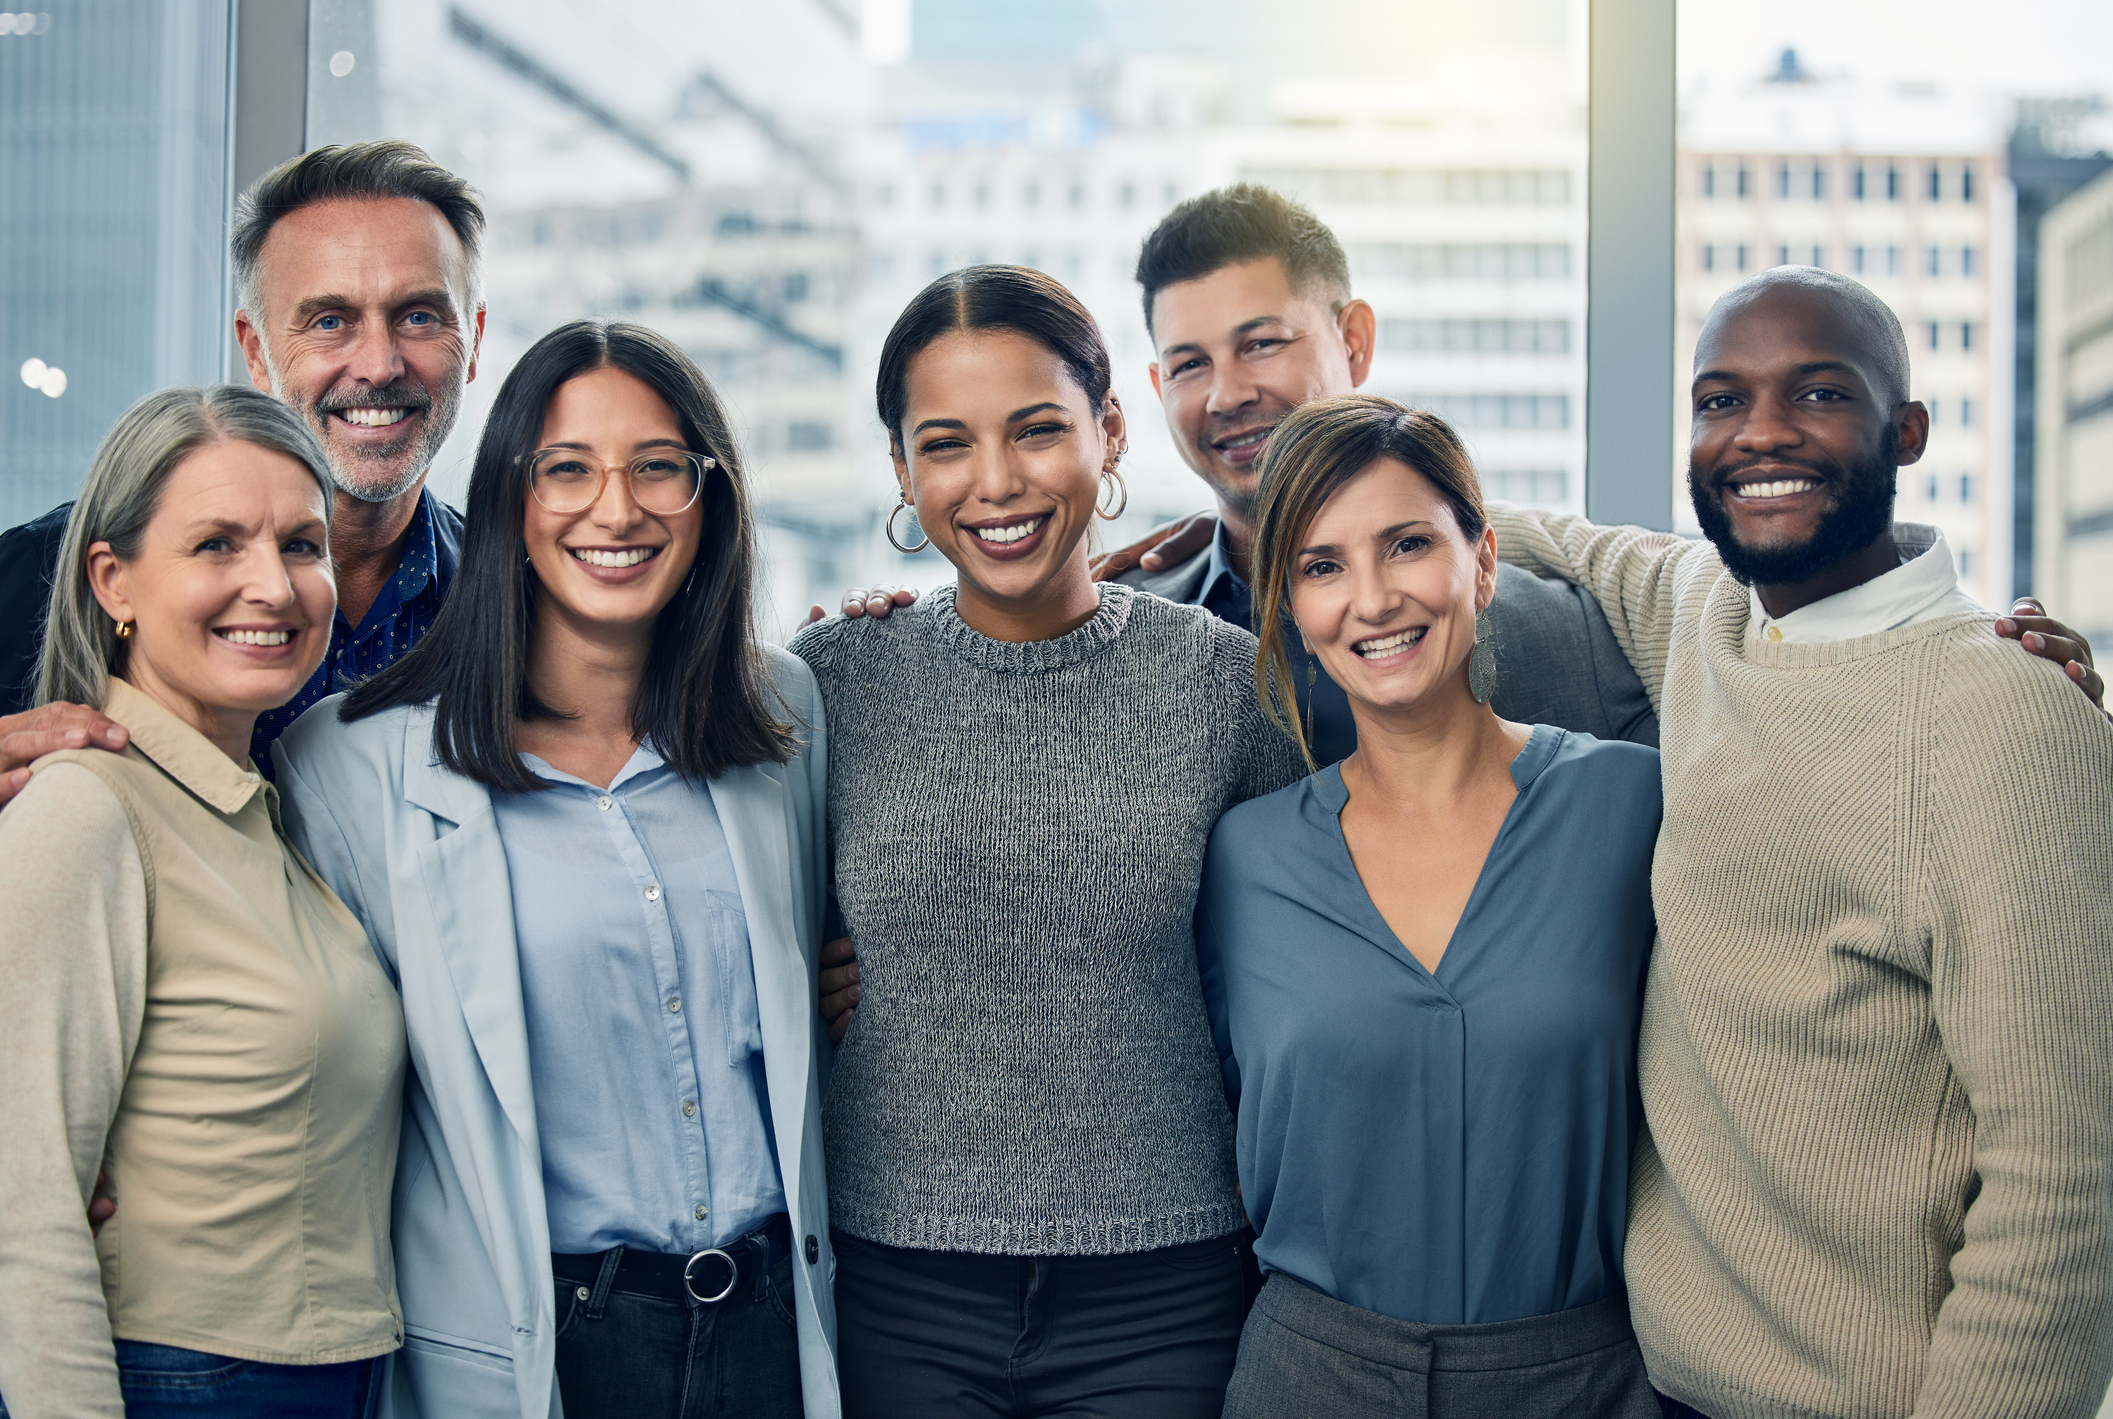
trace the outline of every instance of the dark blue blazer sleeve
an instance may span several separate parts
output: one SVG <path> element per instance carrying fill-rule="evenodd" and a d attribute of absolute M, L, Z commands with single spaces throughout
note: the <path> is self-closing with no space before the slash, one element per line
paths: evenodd
<path fill-rule="evenodd" d="M 34 520 L 0 533 L 0 715 L 12 715 L 33 707 L 38 665 L 55 570 L 72 505 L 68 503 Z"/>

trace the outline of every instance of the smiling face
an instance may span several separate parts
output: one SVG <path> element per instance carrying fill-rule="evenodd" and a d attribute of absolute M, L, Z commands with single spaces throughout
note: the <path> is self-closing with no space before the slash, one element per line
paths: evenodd
<path fill-rule="evenodd" d="M 688 449 L 680 423 L 665 401 L 640 378 L 613 366 L 593 370 L 562 383 L 547 405 L 536 448 L 569 450 L 587 468 L 616 470 L 602 482 L 599 496 L 580 513 L 555 514 L 531 496 L 525 497 L 524 534 L 529 559 L 540 585 L 537 618 L 558 618 L 576 635 L 595 640 L 648 635 L 655 616 L 674 598 L 693 566 L 701 537 L 705 501 L 701 496 L 680 512 L 656 515 L 639 506 L 623 471 L 642 455 L 658 449 L 677 451 Z"/>
<path fill-rule="evenodd" d="M 1372 312 L 1363 301 L 1350 301 L 1337 313 L 1325 290 L 1296 291 L 1278 260 L 1266 258 L 1221 268 L 1200 279 L 1169 284 L 1154 297 L 1152 328 L 1158 357 L 1150 370 L 1172 437 L 1186 464 L 1211 486 L 1223 508 L 1244 520 L 1251 518 L 1258 480 L 1256 463 L 1269 432 L 1295 408 L 1318 399 L 1349 394 L 1364 381 L 1370 365 Z"/>
<path fill-rule="evenodd" d="M 1353 702 L 1381 712 L 1397 712 L 1446 696 L 1469 697 L 1465 667 L 1475 641 L 1475 613 L 1495 594 L 1495 535 L 1486 529 L 1476 540 L 1465 537 L 1450 502 L 1429 479 L 1396 458 L 1381 458 L 1347 481 L 1328 497 L 1297 541 L 1287 576 L 1291 610 L 1309 650 Z"/>
<path fill-rule="evenodd" d="M 951 332 L 926 346 L 909 364 L 903 431 L 893 450 L 898 481 L 933 546 L 959 570 L 962 613 L 971 619 L 980 605 L 1010 616 L 1032 616 L 1034 607 L 1056 595 L 1070 596 L 1085 573 L 1086 540 L 1105 468 L 1122 446 L 1121 409 L 1111 395 L 1097 415 L 1086 393 L 1055 351 L 1024 335 L 1000 330 Z"/>
<path fill-rule="evenodd" d="M 253 383 L 302 413 L 321 438 L 338 488 L 361 501 L 384 502 L 414 489 L 455 423 L 464 384 L 472 378 L 485 315 L 472 306 L 464 251 L 448 222 L 436 208 L 411 198 L 340 200 L 301 208 L 278 221 L 263 242 L 255 297 L 260 310 L 238 312 L 237 328 Z"/>
<path fill-rule="evenodd" d="M 1763 585 L 1806 582 L 1868 546 L 1890 527 L 1896 468 L 1920 458 L 1927 437 L 1928 415 L 1887 377 L 1881 335 L 1827 293 L 1780 285 L 1713 316 L 1697 347 L 1692 400 L 1690 491 L 1701 526 L 1736 576 Z"/>
<path fill-rule="evenodd" d="M 311 677 L 327 649 L 337 599 L 328 553 L 325 494 L 311 475 L 295 458 L 242 441 L 219 441 L 194 450 L 171 471 L 135 558 L 120 562 L 106 541 L 94 543 L 88 551 L 89 582 L 102 608 L 119 623 L 133 622 L 124 678 L 212 739 L 238 763 L 244 762 L 255 716 L 289 701 Z"/>

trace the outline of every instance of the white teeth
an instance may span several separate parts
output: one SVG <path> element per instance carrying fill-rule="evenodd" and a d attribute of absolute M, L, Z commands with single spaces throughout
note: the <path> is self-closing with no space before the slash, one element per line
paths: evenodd
<path fill-rule="evenodd" d="M 1419 627 L 1387 637 L 1360 642 L 1354 648 L 1360 656 L 1371 659 L 1382 658 L 1406 647 L 1418 643 L 1428 631 L 1426 627 Z"/>
<path fill-rule="evenodd" d="M 979 539 L 992 543 L 1011 544 L 1023 539 L 1041 528 L 1049 518 L 1045 515 L 1028 522 L 1001 527 L 971 529 Z"/>
<path fill-rule="evenodd" d="M 236 629 L 217 632 L 225 639 L 235 644 L 271 647 L 286 644 L 291 638 L 291 631 L 257 631 Z"/>
<path fill-rule="evenodd" d="M 1746 483 L 1735 489 L 1739 496 L 1747 498 L 1772 498 L 1809 490 L 1818 486 L 1817 479 L 1784 479 L 1761 483 Z"/>
<path fill-rule="evenodd" d="M 634 566 L 654 556 L 657 549 L 634 548 L 622 551 L 608 551 L 597 549 L 571 549 L 573 557 L 587 564 L 600 567 L 619 568 Z"/>
<path fill-rule="evenodd" d="M 409 416 L 410 410 L 403 408 L 368 408 L 361 407 L 339 410 L 340 416 L 348 422 L 363 427 L 382 427 L 392 425 Z"/>
<path fill-rule="evenodd" d="M 1222 450 L 1245 448 L 1261 442 L 1267 438 L 1271 430 L 1262 430 L 1223 441 L 1218 445 Z"/>

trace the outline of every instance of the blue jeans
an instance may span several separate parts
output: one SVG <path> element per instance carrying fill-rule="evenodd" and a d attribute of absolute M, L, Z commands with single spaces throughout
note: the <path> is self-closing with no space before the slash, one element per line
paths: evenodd
<path fill-rule="evenodd" d="M 115 1348 L 127 1419 L 372 1419 L 379 1401 L 382 1358 L 333 1364 L 293 1365 L 249 1361 L 175 1347 L 118 1339 Z M 5 1403 L 0 1403 L 0 1419 L 6 1419 Z"/>

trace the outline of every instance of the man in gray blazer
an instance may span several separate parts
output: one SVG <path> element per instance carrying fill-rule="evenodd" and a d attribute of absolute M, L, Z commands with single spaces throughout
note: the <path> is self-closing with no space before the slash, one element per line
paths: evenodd
<path fill-rule="evenodd" d="M 1251 604 L 1244 571 L 1251 542 L 1259 456 L 1268 434 L 1291 410 L 1313 400 L 1348 394 L 1366 381 L 1377 323 L 1371 305 L 1351 296 L 1347 260 L 1336 236 L 1306 208 L 1265 187 L 1239 183 L 1194 198 L 1175 208 L 1144 241 L 1136 271 L 1156 355 L 1150 373 L 1177 449 L 1216 497 L 1216 529 L 1208 543 L 1179 561 L 1148 551 L 1136 566 L 1130 548 L 1112 555 L 1102 574 L 1170 599 L 1203 606 L 1224 618 L 1251 627 Z M 1644 688 L 1617 644 L 1598 605 L 1571 586 L 1504 565 L 1485 621 L 1500 673 L 1493 706 L 1507 720 L 1551 723 L 1600 737 L 1657 745 L 1658 725 Z M 1347 699 L 1316 665 L 1310 704 L 1301 706 L 1312 729 L 1314 758 L 1323 764 L 1346 758 L 1356 745 Z"/>

